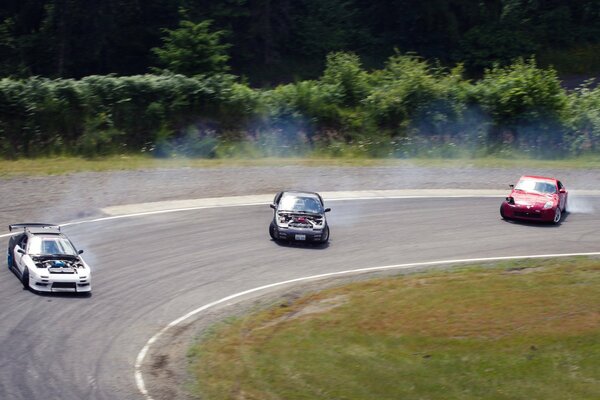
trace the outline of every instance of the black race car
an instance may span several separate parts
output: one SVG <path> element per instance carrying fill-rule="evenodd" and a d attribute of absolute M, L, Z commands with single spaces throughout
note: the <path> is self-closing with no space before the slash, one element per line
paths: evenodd
<path fill-rule="evenodd" d="M 322 197 L 318 193 L 299 191 L 285 191 L 276 193 L 273 203 L 269 205 L 274 211 L 274 215 L 269 228 L 269 233 L 272 239 L 278 241 L 300 241 L 321 243 L 323 244 L 328 242 L 330 234 L 329 228 L 325 214 L 332 210 L 329 208 L 325 208 Z"/>

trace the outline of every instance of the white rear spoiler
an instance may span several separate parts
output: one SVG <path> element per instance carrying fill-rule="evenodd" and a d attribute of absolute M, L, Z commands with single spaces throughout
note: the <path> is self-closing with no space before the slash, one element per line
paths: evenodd
<path fill-rule="evenodd" d="M 9 231 L 11 232 L 15 230 L 24 230 L 28 228 L 39 228 L 54 229 L 60 231 L 60 227 L 59 225 L 44 223 L 22 223 L 18 224 L 13 224 L 9 225 Z"/>

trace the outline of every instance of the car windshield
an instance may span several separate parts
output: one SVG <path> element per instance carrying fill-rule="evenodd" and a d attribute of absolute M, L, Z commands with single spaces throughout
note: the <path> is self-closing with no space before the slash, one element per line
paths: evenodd
<path fill-rule="evenodd" d="M 551 183 L 547 182 L 528 179 L 524 179 L 519 182 L 515 188 L 516 190 L 520 190 L 530 192 L 536 192 L 545 194 L 549 194 L 556 193 L 556 186 Z"/>
<path fill-rule="evenodd" d="M 29 253 L 37 255 L 76 255 L 77 253 L 73 246 L 67 239 L 59 237 L 45 237 L 33 236 L 29 243 Z"/>
<path fill-rule="evenodd" d="M 322 213 L 322 207 L 318 199 L 313 197 L 291 196 L 285 196 L 281 198 L 279 206 L 279 211 L 305 212 L 314 213 Z"/>

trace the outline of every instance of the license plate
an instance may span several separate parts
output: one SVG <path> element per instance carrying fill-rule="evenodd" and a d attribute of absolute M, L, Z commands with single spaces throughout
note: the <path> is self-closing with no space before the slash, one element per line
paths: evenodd
<path fill-rule="evenodd" d="M 295 236 L 295 240 L 297 240 L 301 241 L 306 240 L 306 235 L 302 234 L 296 234 Z"/>

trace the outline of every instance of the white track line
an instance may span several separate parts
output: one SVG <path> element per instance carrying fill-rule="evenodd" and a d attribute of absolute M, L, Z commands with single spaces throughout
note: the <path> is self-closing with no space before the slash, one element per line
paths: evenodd
<path fill-rule="evenodd" d="M 328 273 L 293 279 L 270 284 L 233 294 L 202 306 L 195 309 L 171 322 L 150 338 L 143 348 L 138 354 L 135 364 L 135 379 L 138 389 L 144 396 L 148 400 L 153 400 L 146 387 L 141 370 L 142 365 L 151 345 L 157 341 L 165 332 L 171 328 L 180 324 L 189 318 L 206 310 L 215 306 L 243 296 L 264 290 L 288 284 L 337 276 L 395 269 L 407 269 L 425 266 L 431 266 L 449 264 L 483 262 L 522 259 L 549 258 L 580 256 L 600 256 L 600 252 L 591 252 L 587 253 L 575 253 L 555 254 L 512 256 L 463 259 L 446 260 L 400 264 L 376 267 L 372 267 L 350 270 Z"/>

